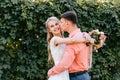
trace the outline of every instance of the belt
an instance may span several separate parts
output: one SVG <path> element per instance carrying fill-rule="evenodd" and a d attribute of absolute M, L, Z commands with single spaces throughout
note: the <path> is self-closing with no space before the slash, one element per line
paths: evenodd
<path fill-rule="evenodd" d="M 77 72 L 71 73 L 68 74 L 70 75 L 68 76 L 73 77 L 84 74 L 84 73 L 88 71 L 86 70 Z"/>

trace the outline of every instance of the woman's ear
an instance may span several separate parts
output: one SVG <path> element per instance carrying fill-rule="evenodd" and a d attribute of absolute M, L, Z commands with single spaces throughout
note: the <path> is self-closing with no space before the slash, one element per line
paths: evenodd
<path fill-rule="evenodd" d="M 48 32 L 52 32 L 51 31 L 48 27 Z"/>
<path fill-rule="evenodd" d="M 51 33 L 52 33 L 50 30 L 48 31 Z"/>

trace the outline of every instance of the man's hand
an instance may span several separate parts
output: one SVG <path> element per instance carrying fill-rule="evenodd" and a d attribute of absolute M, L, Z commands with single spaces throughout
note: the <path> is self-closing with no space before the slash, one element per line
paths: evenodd
<path fill-rule="evenodd" d="M 47 74 L 49 75 L 47 76 L 51 76 L 51 72 L 52 73 L 50 69 Z"/>
<path fill-rule="evenodd" d="M 52 73 L 54 72 L 50 69 L 49 68 L 47 75 L 48 73 L 48 77 L 49 76 L 55 75 L 55 73 Z"/>

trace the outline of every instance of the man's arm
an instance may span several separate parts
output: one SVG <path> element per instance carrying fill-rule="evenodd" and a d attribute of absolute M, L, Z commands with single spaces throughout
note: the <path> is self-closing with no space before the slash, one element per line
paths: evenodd
<path fill-rule="evenodd" d="M 48 76 L 54 75 L 62 72 L 65 70 L 68 70 L 69 66 L 73 63 L 75 57 L 73 48 L 71 46 L 73 45 L 67 45 L 65 51 L 65 52 L 62 59 L 59 64 L 56 65 L 51 68 L 48 72 Z"/>

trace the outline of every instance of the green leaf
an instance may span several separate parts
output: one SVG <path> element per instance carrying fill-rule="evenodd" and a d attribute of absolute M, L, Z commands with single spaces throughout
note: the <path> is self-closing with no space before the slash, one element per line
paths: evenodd
<path fill-rule="evenodd" d="M 19 0 L 12 0 L 10 1 L 14 4 L 17 4 Z"/>
<path fill-rule="evenodd" d="M 0 50 L 4 50 L 6 48 L 4 46 L 0 45 Z"/>

